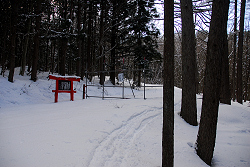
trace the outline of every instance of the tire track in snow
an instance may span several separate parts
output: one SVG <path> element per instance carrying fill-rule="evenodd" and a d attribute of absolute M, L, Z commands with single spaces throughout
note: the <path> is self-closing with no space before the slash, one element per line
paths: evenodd
<path fill-rule="evenodd" d="M 120 166 L 122 163 L 127 154 L 130 150 L 136 137 L 147 125 L 150 122 L 162 114 L 162 111 L 156 108 L 153 109 L 145 110 L 137 114 L 133 115 L 124 123 L 119 127 L 115 129 L 106 136 L 98 145 L 95 149 L 93 153 L 92 159 L 89 162 L 89 167 L 102 166 Z"/>

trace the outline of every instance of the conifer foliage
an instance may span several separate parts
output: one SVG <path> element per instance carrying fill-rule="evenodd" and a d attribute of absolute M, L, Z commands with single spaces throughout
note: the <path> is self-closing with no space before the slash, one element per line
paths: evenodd
<path fill-rule="evenodd" d="M 9 81 L 13 83 L 14 71 L 14 67 L 21 67 L 20 75 L 29 74 L 34 82 L 37 80 L 37 72 L 42 71 L 48 71 L 62 75 L 78 75 L 82 78 L 86 75 L 90 81 L 94 73 L 92 72 L 106 71 L 110 71 L 110 77 L 113 84 L 117 74 L 116 71 L 121 69 L 121 59 L 126 59 L 126 64 L 127 68 L 140 70 L 133 74 L 138 76 L 138 83 L 140 83 L 140 74 L 145 62 L 144 57 L 148 62 L 154 59 L 162 58 L 156 49 L 157 45 L 156 41 L 159 31 L 152 23 L 152 19 L 158 16 L 154 4 L 154 0 L 113 0 L 109 1 L 105 0 L 59 0 L 61 1 L 41 0 L 7 1 L 1 0 L 1 20 L 1 59 L 2 75 L 6 69 L 9 70 Z M 104 80 L 104 73 L 102 73 L 102 80 Z"/>

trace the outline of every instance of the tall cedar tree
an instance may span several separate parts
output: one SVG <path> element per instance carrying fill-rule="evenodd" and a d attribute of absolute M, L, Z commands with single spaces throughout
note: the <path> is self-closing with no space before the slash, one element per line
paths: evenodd
<path fill-rule="evenodd" d="M 92 12 L 93 7 L 93 3 L 91 0 L 88 4 L 88 20 L 87 37 L 87 47 L 86 49 L 87 53 L 86 51 L 87 60 L 86 64 L 87 68 L 86 66 L 88 72 L 92 72 L 92 58 L 91 52 L 92 40 L 92 35 L 91 37 L 92 32 L 93 20 L 93 10 Z M 91 78 L 92 73 L 88 76 L 86 76 L 91 82 L 92 76 Z"/>
<path fill-rule="evenodd" d="M 10 22 L 11 10 L 10 5 L 11 7 L 10 1 L 1 0 L 0 3 L 0 39 L 0 50 L 1 50 L 0 54 L 1 66 L 2 66 L 1 71 L 1 75 L 5 75 L 6 62 L 8 57 L 9 57 L 8 48 L 7 50 L 8 44 L 9 38 L 8 38 L 10 30 L 10 26 L 11 26 Z"/>
<path fill-rule="evenodd" d="M 67 19 L 67 10 L 68 4 L 67 0 L 63 0 L 61 3 L 60 9 L 61 17 L 61 38 L 58 40 L 60 40 L 59 57 L 59 74 L 64 75 L 66 74 L 66 68 L 65 70 L 66 62 L 67 47 L 68 39 L 68 23 L 69 23 Z"/>
<path fill-rule="evenodd" d="M 32 67 L 31 80 L 33 80 L 35 82 L 37 79 L 37 67 L 39 56 L 39 42 L 40 34 L 41 18 L 41 0 L 37 0 L 35 4 L 36 23 L 34 24 L 36 24 L 35 28 L 34 43 L 34 52 L 32 62 Z"/>
<path fill-rule="evenodd" d="M 231 95 L 230 91 L 229 74 L 229 67 L 228 50 L 228 44 L 227 35 L 227 31 L 225 31 L 224 34 L 225 49 L 223 50 L 222 57 L 222 69 L 221 84 L 220 101 L 220 103 L 222 103 L 226 104 L 231 105 Z"/>
<path fill-rule="evenodd" d="M 29 39 L 30 37 L 31 21 L 32 20 L 29 16 L 26 21 L 26 26 L 25 31 L 26 35 L 24 37 L 23 51 L 22 56 L 21 66 L 20 71 L 20 75 L 24 76 L 25 69 L 26 65 L 26 57 L 28 50 Z M 27 14 L 30 14 L 32 12 L 33 8 L 33 2 L 29 1 L 29 2 L 26 7 L 25 5 L 24 7 L 27 12 Z"/>
<path fill-rule="evenodd" d="M 165 0 L 164 3 L 164 69 L 163 76 L 164 74 L 163 93 L 163 118 L 162 151 L 162 167 L 173 167 L 174 165 L 174 1 L 172 0 Z"/>
<path fill-rule="evenodd" d="M 15 59 L 16 42 L 16 34 L 17 24 L 18 8 L 18 2 L 17 2 L 14 0 L 9 1 L 11 2 L 11 21 L 10 21 L 11 23 L 10 34 L 11 32 L 10 37 L 10 43 L 11 47 L 10 48 L 10 69 L 8 79 L 8 81 L 13 82 L 14 78 Z"/>
<path fill-rule="evenodd" d="M 88 13 L 87 8 L 87 4 L 85 2 L 87 1 L 84 1 L 83 4 L 83 15 L 82 24 L 83 26 L 81 32 L 82 47 L 81 52 L 82 52 L 81 59 L 81 78 L 82 80 L 85 74 L 86 66 L 87 63 L 85 63 L 86 59 L 86 55 L 85 51 L 86 53 L 85 49 L 86 51 L 85 42 L 86 44 L 85 40 L 86 41 L 84 33 L 86 29 L 87 11 Z"/>
<path fill-rule="evenodd" d="M 214 0 L 212 7 L 212 15 L 210 27 L 207 52 L 204 84 L 203 97 L 202 108 L 200 124 L 196 144 L 196 151 L 198 155 L 206 164 L 211 165 L 215 145 L 217 124 L 220 93 L 222 65 L 222 58 L 226 48 L 224 35 L 227 30 L 227 24 L 229 4 L 229 0 Z"/>
<path fill-rule="evenodd" d="M 242 86 L 243 88 L 242 79 L 242 63 L 243 47 L 243 40 L 244 26 L 244 22 L 245 8 L 246 0 L 242 0 L 241 5 L 240 22 L 240 28 L 238 46 L 238 52 L 237 69 L 237 102 L 241 104 L 243 103 L 243 95 Z"/>
<path fill-rule="evenodd" d="M 236 67 L 236 56 L 237 40 L 237 0 L 235 0 L 235 1 L 234 5 L 235 3 L 234 19 L 234 31 L 233 46 L 233 63 L 232 78 L 232 97 L 235 102 L 236 96 L 236 90 L 235 92 L 236 86 L 236 73 L 235 75 Z"/>
<path fill-rule="evenodd" d="M 135 67 L 136 67 L 138 71 L 137 78 L 138 76 L 137 82 L 137 86 L 141 87 L 140 86 L 141 82 L 141 70 L 146 67 L 145 60 L 147 61 L 151 61 L 155 59 L 157 60 L 161 59 L 160 53 L 156 50 L 157 46 L 158 48 L 156 38 L 157 38 L 159 34 L 159 30 L 153 25 L 155 24 L 150 24 L 150 22 L 153 18 L 158 17 L 157 12 L 156 14 L 156 9 L 154 6 L 154 1 L 152 0 L 148 1 L 142 0 L 137 0 L 133 2 L 132 6 L 134 7 L 134 11 L 132 13 L 132 17 L 130 17 L 130 22 L 129 29 L 132 34 L 129 41 L 130 51 L 132 50 L 133 51 L 129 54 L 134 56 L 135 62 Z"/>
<path fill-rule="evenodd" d="M 104 85 L 105 77 L 105 73 L 103 72 L 105 67 L 105 60 L 104 62 L 105 58 L 105 55 L 103 53 L 103 45 L 104 29 L 104 17 L 106 16 L 104 16 L 106 5 L 105 6 L 106 2 L 107 1 L 102 0 L 100 6 L 101 10 L 100 17 L 100 29 L 99 46 L 99 54 L 100 58 L 99 63 L 101 73 L 100 74 L 100 84 L 103 85 Z"/>
<path fill-rule="evenodd" d="M 181 7 L 182 29 L 182 96 L 181 115 L 184 120 L 188 123 L 192 125 L 197 126 L 197 115 L 196 94 L 196 63 L 195 42 L 195 32 L 194 28 L 193 15 L 192 0 L 181 0 Z"/>
<path fill-rule="evenodd" d="M 117 4 L 118 6 L 117 0 L 112 0 L 112 19 L 111 24 L 112 22 L 111 35 L 111 53 L 110 72 L 111 70 L 110 75 L 110 80 L 113 85 L 115 85 L 115 63 L 116 47 L 116 40 L 117 30 L 118 32 L 117 27 L 117 17 L 119 14 L 117 8 L 118 8 Z"/>
<path fill-rule="evenodd" d="M 245 71 L 246 75 L 244 87 L 245 91 L 244 92 L 244 101 L 245 103 L 248 99 L 249 102 L 250 98 L 250 91 L 249 93 L 250 89 L 249 90 L 250 86 L 250 79 L 249 81 L 250 77 L 249 75 L 250 73 L 250 37 L 249 39 L 250 35 L 250 31 L 249 31 L 244 35 L 246 35 L 247 47 L 246 49 L 247 51 L 245 59 L 246 63 Z"/>
<path fill-rule="evenodd" d="M 80 66 L 82 51 L 82 47 L 81 32 L 81 22 L 82 8 L 82 4 L 80 0 L 78 0 L 77 5 L 77 12 L 76 10 L 77 15 L 76 20 L 77 18 L 77 34 L 78 32 L 77 41 L 77 55 L 76 70 L 76 75 L 79 76 L 80 76 Z M 81 79 L 83 79 L 82 77 Z"/>

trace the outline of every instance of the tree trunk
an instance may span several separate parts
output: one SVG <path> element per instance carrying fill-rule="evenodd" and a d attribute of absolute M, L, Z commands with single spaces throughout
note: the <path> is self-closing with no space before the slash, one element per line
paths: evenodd
<path fill-rule="evenodd" d="M 196 64 L 195 43 L 195 35 L 193 18 L 192 1 L 193 0 L 181 0 L 181 7 L 182 29 L 182 98 L 181 115 L 184 120 L 188 123 L 192 125 L 197 126 L 197 115 L 196 94 Z"/>
<path fill-rule="evenodd" d="M 24 40 L 25 38 L 24 43 L 22 57 L 21 69 L 20 70 L 20 75 L 24 76 L 25 69 L 26 63 L 26 59 L 27 51 L 28 47 L 29 37 L 31 22 L 31 18 L 28 18 L 27 25 L 28 23 L 27 30 L 27 35 L 26 33 Z M 33 4 L 31 1 L 31 9 L 32 11 Z"/>
<path fill-rule="evenodd" d="M 104 29 L 104 25 L 103 21 L 104 17 L 104 11 L 106 7 L 105 2 L 103 1 L 101 1 L 101 9 L 100 24 L 100 32 L 99 47 L 99 53 L 100 59 L 99 63 L 101 73 L 100 71 L 100 84 L 103 85 L 104 85 L 105 77 L 105 73 L 103 72 L 104 70 L 104 65 L 105 55 L 103 53 L 103 41 Z"/>
<path fill-rule="evenodd" d="M 224 45 L 225 48 L 223 49 L 222 60 L 222 71 L 221 84 L 220 101 L 222 103 L 226 104 L 231 105 L 231 95 L 230 91 L 229 74 L 229 68 L 228 51 L 228 45 L 227 34 L 227 30 L 225 30 L 224 33 L 224 38 L 223 40 L 225 44 Z"/>
<path fill-rule="evenodd" d="M 79 76 L 80 76 L 80 64 L 82 51 L 82 47 L 81 44 L 82 46 L 81 33 L 81 25 L 80 27 L 81 21 L 81 17 L 82 5 L 80 1 L 81 0 L 78 0 L 77 16 L 77 26 L 78 36 L 77 36 L 78 56 L 76 62 L 76 75 Z"/>
<path fill-rule="evenodd" d="M 54 73 L 55 65 L 55 41 L 54 39 L 51 43 L 51 73 L 53 74 Z"/>
<path fill-rule="evenodd" d="M 242 63 L 243 47 L 243 40 L 244 26 L 244 22 L 245 8 L 246 0 L 242 0 L 241 5 L 240 22 L 240 27 L 238 47 L 238 52 L 237 69 L 237 102 L 241 104 L 243 103 L 243 99 L 242 86 L 243 86 L 242 81 Z"/>
<path fill-rule="evenodd" d="M 97 18 L 95 13 L 93 13 L 92 29 L 91 36 L 92 41 L 91 46 L 91 56 L 92 60 L 91 58 L 92 62 L 92 72 L 96 71 L 96 55 L 97 53 L 98 55 L 98 51 L 96 54 L 96 48 L 95 50 L 96 46 L 97 48 L 96 43 L 97 42 L 95 36 L 97 36 L 96 29 L 97 25 L 96 27 L 97 22 L 96 20 Z M 97 7 L 95 3 L 93 6 L 93 12 L 95 11 Z M 94 75 L 96 75 L 92 73 L 92 77 Z"/>
<path fill-rule="evenodd" d="M 163 92 L 163 118 L 162 151 L 162 167 L 173 167 L 174 165 L 174 1 L 172 0 L 165 0 L 164 3 L 164 70 L 163 77 L 164 75 Z"/>
<path fill-rule="evenodd" d="M 213 1 L 212 12 L 212 17 L 211 19 L 209 36 L 207 52 L 204 85 L 202 108 L 200 123 L 196 144 L 196 150 L 198 155 L 206 164 L 211 165 L 215 144 L 217 124 L 220 93 L 222 65 L 222 59 L 224 52 L 225 47 L 224 36 L 225 32 L 227 29 L 227 22 L 228 16 L 229 0 L 219 0 Z"/>
<path fill-rule="evenodd" d="M 249 92 L 250 88 L 249 90 L 250 84 L 249 85 L 250 81 L 249 78 L 250 68 L 250 47 L 249 49 L 250 43 L 249 38 L 250 32 L 248 32 L 246 40 L 247 47 L 246 50 L 247 48 L 246 59 L 246 74 L 245 87 L 245 91 L 244 102 L 249 101 L 250 99 Z"/>
<path fill-rule="evenodd" d="M 138 75 L 137 78 L 138 76 L 137 81 L 138 79 L 137 87 L 141 87 L 141 69 L 139 67 L 138 71 Z"/>
<path fill-rule="evenodd" d="M 49 45 L 52 45 L 48 43 L 51 43 L 51 39 L 47 36 L 49 32 L 50 34 L 51 33 L 49 24 L 47 27 L 47 32 L 48 32 L 46 35 L 46 39 L 47 38 L 46 43 L 46 55 L 45 70 L 46 72 L 49 71 L 50 67 L 49 66 L 49 62 L 50 52 L 51 54 L 50 49 Z M 50 25 L 51 20 L 50 19 L 51 13 L 51 9 L 48 10 L 47 19 L 47 20 Z"/>
<path fill-rule="evenodd" d="M 110 80 L 113 85 L 115 85 L 115 56 L 116 52 L 115 54 L 116 38 L 116 33 L 117 29 L 116 22 L 116 16 L 117 18 L 116 14 L 117 2 L 116 0 L 112 0 L 113 4 L 112 18 L 112 22 L 111 37 L 111 54 L 110 71 L 111 71 L 110 74 Z"/>
<path fill-rule="evenodd" d="M 59 54 L 60 61 L 59 70 L 60 68 L 59 73 L 59 74 L 65 76 L 66 72 L 65 68 L 66 62 L 67 45 L 67 40 L 64 36 L 61 40 L 61 46 Z"/>
<path fill-rule="evenodd" d="M 234 43 L 233 48 L 233 63 L 232 78 L 232 96 L 234 102 L 236 98 L 236 73 L 235 75 L 236 68 L 236 56 L 237 40 L 237 0 L 235 0 L 235 6 L 234 21 L 234 40 L 233 45 Z"/>
<path fill-rule="evenodd" d="M 62 7 L 61 11 L 62 15 L 61 17 L 62 17 L 61 25 L 62 29 L 62 36 L 60 40 L 61 42 L 59 52 L 59 74 L 64 76 L 66 73 L 66 68 L 65 70 L 66 62 L 67 45 L 68 41 L 66 32 L 67 33 L 68 32 L 66 23 L 67 9 L 67 4 L 68 6 L 67 0 L 64 0 L 62 3 Z"/>
<path fill-rule="evenodd" d="M 91 54 L 92 40 L 91 38 L 92 34 L 92 26 L 93 22 L 92 13 L 93 2 L 90 1 L 89 6 L 89 11 L 88 15 L 89 13 L 88 18 L 89 16 L 88 25 L 87 41 L 87 70 L 88 72 L 92 72 L 92 58 Z M 90 76 L 86 76 L 91 82 L 92 76 L 91 78 L 92 74 L 88 75 Z"/>
<path fill-rule="evenodd" d="M 3 41 L 4 39 L 3 43 L 3 47 L 1 61 L 2 68 L 1 71 L 1 76 L 2 74 L 4 78 L 5 72 L 5 66 L 6 60 L 8 56 L 7 47 L 7 29 L 5 26 L 3 34 Z"/>
<path fill-rule="evenodd" d="M 11 24 L 10 33 L 11 31 L 10 39 L 10 43 L 11 45 L 10 50 L 11 48 L 10 53 L 10 69 L 8 79 L 9 82 L 13 82 L 14 76 L 15 62 L 15 58 L 16 42 L 16 31 L 17 23 L 18 7 L 18 2 L 14 1 L 16 0 L 11 0 L 11 9 L 12 7 L 11 12 L 12 10 L 11 15 Z"/>
<path fill-rule="evenodd" d="M 34 50 L 33 46 L 33 42 L 29 42 L 28 46 L 29 44 L 29 48 L 31 48 L 28 52 L 27 56 L 28 60 L 27 58 L 28 62 L 27 61 L 28 64 L 28 69 L 27 70 L 30 74 L 32 65 L 33 54 L 33 50 Z M 33 26 L 32 27 L 33 29 Z M 33 39 L 34 41 L 34 38 Z"/>
<path fill-rule="evenodd" d="M 86 66 L 86 62 L 85 64 L 86 58 L 85 52 L 86 47 L 84 46 L 86 46 L 85 42 L 85 38 L 86 37 L 82 36 L 82 43 L 81 41 L 82 46 L 81 53 L 82 51 L 81 60 L 81 77 L 82 81 L 85 74 L 86 69 L 87 71 Z M 81 31 L 85 32 L 86 22 L 87 14 L 86 16 L 87 10 L 87 4 L 84 4 L 84 8 L 83 12 L 84 10 L 83 19 L 83 30 Z"/>
<path fill-rule="evenodd" d="M 248 83 L 250 83 L 250 79 L 249 75 L 250 71 L 250 57 L 249 59 L 250 55 L 249 52 L 250 54 L 249 46 L 248 44 L 248 52 L 247 57 L 248 55 L 248 61 L 247 59 L 248 63 L 248 66 L 246 75 L 247 77 L 246 76 L 245 88 L 245 92 L 246 96 L 245 97 L 244 102 L 249 101 L 250 101 L 250 91 L 249 93 L 250 88 L 250 84 Z"/>
<path fill-rule="evenodd" d="M 137 85 L 135 86 L 140 87 L 141 87 L 141 77 L 142 63 L 141 65 L 142 57 L 143 56 L 139 51 L 139 53 L 137 52 L 138 55 L 136 56 L 138 56 L 137 61 L 137 69 L 138 67 L 137 71 L 138 69 L 137 75 L 138 73 L 137 78 Z M 138 47 L 137 45 L 138 48 L 142 48 L 142 42 L 140 29 L 138 33 L 137 31 L 138 35 L 137 43 Z M 141 15 L 140 11 L 139 14 L 140 15 Z"/>
<path fill-rule="evenodd" d="M 39 55 L 39 40 L 40 32 L 41 18 L 40 13 L 41 15 L 41 0 L 37 0 L 35 6 L 36 22 L 35 32 L 34 39 L 34 52 L 32 64 L 32 68 L 31 79 L 32 80 L 35 82 L 37 79 L 37 67 Z"/>

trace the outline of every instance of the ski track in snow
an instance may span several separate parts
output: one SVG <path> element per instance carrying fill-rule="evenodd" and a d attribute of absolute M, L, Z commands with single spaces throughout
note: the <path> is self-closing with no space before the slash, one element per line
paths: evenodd
<path fill-rule="evenodd" d="M 123 160 L 127 158 L 126 157 L 129 152 L 131 146 L 133 146 L 134 140 L 135 142 L 137 136 L 147 125 L 149 123 L 162 114 L 161 110 L 158 110 L 154 108 L 155 109 L 151 109 L 145 110 L 137 114 L 133 115 L 119 127 L 110 132 L 103 140 L 99 142 L 98 146 L 93 150 L 92 154 L 92 158 L 89 162 L 89 167 L 102 166 L 120 166 L 123 164 Z"/>

